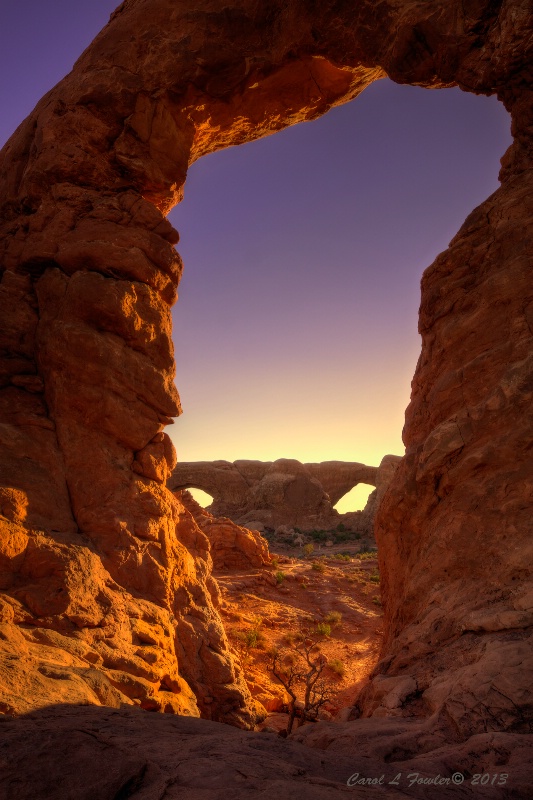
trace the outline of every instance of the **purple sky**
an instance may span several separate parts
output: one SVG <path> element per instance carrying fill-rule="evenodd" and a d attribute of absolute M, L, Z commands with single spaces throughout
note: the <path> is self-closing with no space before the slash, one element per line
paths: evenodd
<path fill-rule="evenodd" d="M 494 98 L 475 97 L 456 90 L 431 91 L 379 81 L 355 101 L 321 118 L 256 142 L 206 157 L 191 167 L 183 203 L 169 215 L 183 237 L 178 248 L 186 264 L 178 304 L 174 309 L 177 380 L 185 412 L 170 430 L 181 460 L 294 457 L 304 461 L 359 460 L 376 465 L 386 452 L 402 453 L 401 426 L 420 345 L 417 326 L 420 275 L 456 232 L 467 214 L 496 188 L 499 159 L 510 143 L 509 116 Z M 44 93 L 69 71 L 73 63 L 107 20 L 117 0 L 2 0 L 2 28 L 0 32 L 0 141 L 2 145 Z M 354 508 L 354 494 L 343 505 Z"/>

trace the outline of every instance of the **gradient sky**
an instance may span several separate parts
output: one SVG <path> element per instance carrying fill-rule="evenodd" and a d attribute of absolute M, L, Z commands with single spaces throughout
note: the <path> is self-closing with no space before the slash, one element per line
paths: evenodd
<path fill-rule="evenodd" d="M 208 156 L 191 167 L 183 201 L 169 216 L 182 235 L 178 248 L 186 264 L 178 303 L 174 310 L 177 381 L 185 413 L 169 430 L 182 460 L 255 458 L 268 461 L 285 456 L 303 461 L 346 460 L 377 464 L 385 453 L 403 453 L 401 429 L 420 346 L 417 323 L 421 273 L 446 246 L 468 213 L 498 187 L 499 160 L 511 141 L 509 116 L 495 98 L 475 97 L 457 89 L 432 91 L 380 81 L 372 85 L 356 100 L 311 123 L 305 123 L 262 140 Z M 4 143 L 44 93 L 62 78 L 107 20 L 118 0 L 0 0 L 0 144 Z M 367 492 L 359 491 L 341 501 L 340 511 L 357 507 Z"/>

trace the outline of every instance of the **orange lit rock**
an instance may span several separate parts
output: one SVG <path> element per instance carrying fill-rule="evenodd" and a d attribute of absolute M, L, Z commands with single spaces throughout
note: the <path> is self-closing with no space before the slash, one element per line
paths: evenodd
<path fill-rule="evenodd" d="M 504 748 L 512 765 L 531 720 L 531 376 L 533 335 L 530 260 L 532 250 L 531 165 L 531 8 L 523 2 L 328 2 L 214 3 L 166 0 L 125 0 L 67 77 L 41 101 L 3 149 L 0 171 L 0 318 L 0 475 L 2 608 L 12 615 L 6 639 L 16 668 L 2 677 L 7 714 L 40 705 L 42 697 L 114 704 L 121 696 L 148 709 L 197 711 L 212 719 L 250 725 L 254 705 L 227 643 L 213 600 L 216 596 L 205 535 L 162 483 L 174 457 L 156 439 L 180 408 L 176 389 L 169 314 L 181 272 L 176 233 L 163 215 L 180 199 L 188 165 L 200 156 L 318 116 L 386 74 L 398 82 L 497 94 L 511 114 L 514 143 L 502 159 L 501 188 L 469 216 L 459 233 L 423 276 L 420 321 L 422 347 L 404 432 L 406 454 L 384 496 L 376 519 L 385 612 L 385 646 L 375 676 L 378 683 L 403 676 L 417 684 L 416 693 L 378 696 L 370 686 L 358 701 L 360 714 L 384 714 L 424 717 L 425 723 L 401 722 L 418 736 L 389 737 L 390 753 L 426 752 L 454 736 L 464 742 L 451 749 L 446 764 L 494 765 Z M 378 740 L 363 736 L 380 720 L 361 720 L 343 746 L 364 740 L 366 747 L 380 747 Z M 122 796 L 131 772 L 124 769 L 100 796 Z M 89 753 L 86 769 L 103 773 L 100 749 Z M 145 623 L 156 646 L 132 631 L 131 619 Z M 322 748 L 332 744 L 318 725 L 308 740 Z M 65 637 L 53 644 L 33 638 L 42 629 Z M 68 650 L 64 639 L 82 646 L 91 657 Z"/>
<path fill-rule="evenodd" d="M 229 519 L 215 517 L 200 506 L 186 490 L 177 493 L 178 498 L 192 515 L 199 528 L 204 532 L 209 542 L 210 552 L 215 570 L 232 569 L 246 569 L 269 566 L 271 561 L 267 541 L 257 532 L 237 525 Z"/>

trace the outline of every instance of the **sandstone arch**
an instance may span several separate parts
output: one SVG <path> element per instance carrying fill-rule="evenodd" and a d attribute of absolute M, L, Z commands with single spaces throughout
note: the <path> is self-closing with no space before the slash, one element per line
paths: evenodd
<path fill-rule="evenodd" d="M 369 83 L 386 74 L 398 82 L 498 94 L 512 115 L 514 143 L 503 159 L 501 188 L 469 216 L 459 233 L 423 276 L 420 320 L 423 343 L 404 431 L 407 454 L 382 502 L 377 527 L 382 563 L 386 642 L 378 671 L 391 677 L 407 671 L 428 715 L 444 714 L 460 738 L 484 730 L 524 731 L 526 722 L 531 605 L 527 494 L 533 304 L 526 277 L 531 248 L 531 9 L 526 0 L 328 3 L 298 0 L 265 4 L 160 0 L 125 0 L 67 77 L 42 100 L 4 148 L 0 179 L 2 191 L 2 360 L 0 484 L 3 541 L 0 562 L 6 620 L 61 629 L 65 639 L 79 630 L 104 661 L 104 673 L 114 662 L 96 634 L 115 614 L 117 640 L 127 653 L 124 670 L 141 670 L 175 690 L 176 707 L 197 714 L 194 698 L 205 715 L 246 724 L 248 695 L 226 649 L 223 631 L 211 599 L 205 545 L 164 485 L 176 459 L 164 428 L 178 412 L 168 306 L 174 301 L 182 264 L 173 246 L 179 238 L 163 215 L 180 197 L 188 164 L 205 153 L 272 132 L 352 99 Z M 127 617 L 117 611 L 127 601 L 138 610 L 136 637 L 147 636 L 143 625 L 178 631 L 177 650 L 164 646 L 166 669 L 156 674 L 138 662 L 125 631 Z M 399 712 L 377 677 L 359 703 L 362 714 Z M 161 695 L 154 690 L 145 707 L 160 707 Z"/>
<path fill-rule="evenodd" d="M 356 462 L 335 461 L 305 464 L 293 459 L 280 459 L 275 462 L 265 462 L 250 460 L 202 462 L 183 462 L 176 465 L 167 483 L 168 488 L 175 492 L 190 488 L 200 488 L 213 496 L 213 503 L 210 509 L 217 516 L 227 516 L 238 523 L 259 522 L 276 528 L 280 525 L 296 526 L 305 530 L 319 527 L 334 528 L 339 520 L 337 513 L 333 507 L 343 495 L 356 485 L 362 482 L 377 486 L 379 479 L 379 469 Z"/>
<path fill-rule="evenodd" d="M 249 487 L 245 479 L 232 463 L 220 460 L 212 462 L 182 462 L 176 465 L 167 483 L 169 489 L 175 492 L 185 489 L 194 488 L 201 489 L 213 497 L 214 502 L 237 508 L 244 504 Z"/>
<path fill-rule="evenodd" d="M 343 496 L 360 483 L 376 486 L 378 468 L 354 462 L 347 462 L 332 461 L 306 465 L 311 473 L 320 481 L 328 495 L 332 506 L 336 505 Z"/>

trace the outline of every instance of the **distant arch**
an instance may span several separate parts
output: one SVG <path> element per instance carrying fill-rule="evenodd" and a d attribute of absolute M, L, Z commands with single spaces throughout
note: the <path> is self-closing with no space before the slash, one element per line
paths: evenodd
<path fill-rule="evenodd" d="M 377 483 L 378 468 L 357 462 L 328 461 L 326 462 L 306 464 L 307 469 L 321 483 L 329 497 L 332 506 L 336 506 L 340 499 L 361 483 L 376 487 Z"/>
<path fill-rule="evenodd" d="M 188 491 L 192 494 L 198 491 L 210 496 L 212 500 L 216 499 L 220 499 L 220 497 L 216 497 L 207 489 L 202 485 L 198 485 L 194 483 L 185 482 L 183 485 L 177 485 L 173 487 L 172 491 L 176 492 L 183 491 Z"/>
<path fill-rule="evenodd" d="M 372 484 L 368 484 L 363 482 L 359 482 L 347 492 L 335 503 L 334 508 L 340 513 L 345 513 L 363 510 L 366 506 L 372 493 L 376 491 L 376 487 Z"/>
<path fill-rule="evenodd" d="M 196 489 L 210 495 L 215 503 L 221 503 L 237 508 L 245 502 L 249 486 L 232 463 L 223 460 L 211 462 L 184 462 L 177 465 L 167 483 L 168 488 L 174 492 L 186 489 Z"/>
<path fill-rule="evenodd" d="M 193 498 L 202 508 L 207 509 L 211 506 L 215 499 L 213 496 L 203 490 L 196 487 L 188 487 L 187 492 L 188 490 Z"/>

